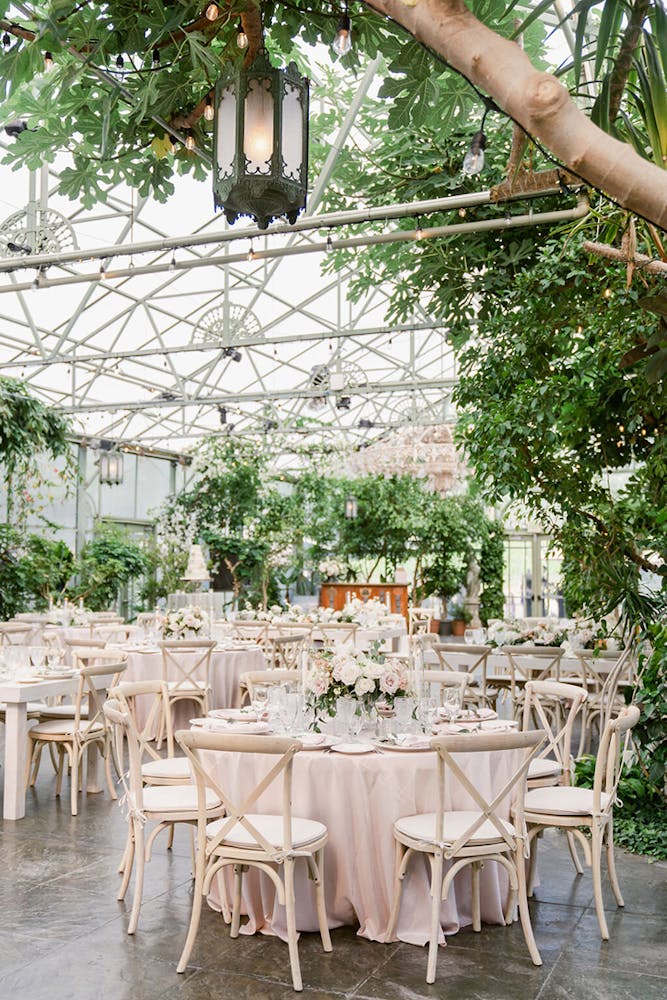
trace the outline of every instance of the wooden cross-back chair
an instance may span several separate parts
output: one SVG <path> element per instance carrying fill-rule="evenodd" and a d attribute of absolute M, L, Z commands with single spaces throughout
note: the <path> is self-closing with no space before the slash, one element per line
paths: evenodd
<path fill-rule="evenodd" d="M 579 755 L 590 752 L 593 729 L 600 735 L 606 723 L 613 714 L 617 714 L 625 706 L 625 700 L 621 692 L 623 686 L 632 684 L 634 679 L 634 651 L 629 644 L 623 651 L 577 650 L 577 657 L 584 674 L 585 681 L 589 692 L 589 697 L 582 716 L 582 726 Z"/>
<path fill-rule="evenodd" d="M 21 645 L 30 645 L 32 635 L 35 631 L 35 626 L 29 623 L 13 622 L 0 623 L 0 646 Z"/>
<path fill-rule="evenodd" d="M 487 697 L 487 659 L 493 647 L 485 645 L 478 645 L 436 642 L 430 647 L 437 657 L 440 671 L 462 671 L 467 674 L 469 688 L 466 696 L 468 701 L 482 705 L 495 704 L 497 691 L 489 691 Z"/>
<path fill-rule="evenodd" d="M 263 621 L 235 621 L 233 624 L 233 631 L 232 635 L 234 639 L 242 641 L 255 643 L 261 646 L 264 651 L 269 641 L 269 622 Z"/>
<path fill-rule="evenodd" d="M 132 935 L 137 928 L 142 900 L 145 864 L 149 861 L 155 839 L 162 831 L 168 830 L 171 844 L 175 824 L 179 823 L 194 826 L 198 818 L 197 791 L 191 783 L 145 787 L 142 775 L 142 759 L 141 742 L 126 702 L 117 698 L 109 698 L 104 707 L 105 718 L 110 729 L 116 756 L 121 762 L 120 774 L 124 793 L 122 803 L 128 821 L 128 832 L 122 860 L 118 870 L 122 873 L 122 880 L 117 899 L 124 900 L 134 867 L 136 871 L 133 903 L 127 933 Z M 210 793 L 206 798 L 204 808 L 207 821 L 216 817 L 223 811 L 220 800 Z M 146 839 L 146 824 L 152 822 L 156 824 Z M 124 766 L 127 754 L 128 767 Z"/>
<path fill-rule="evenodd" d="M 191 772 L 187 760 L 183 757 L 174 757 L 174 742 L 172 721 L 166 681 L 157 679 L 133 682 L 123 681 L 109 691 L 109 696 L 118 699 L 131 718 L 136 734 L 141 765 L 141 776 L 144 783 L 151 785 L 169 785 L 191 783 Z M 161 757 L 153 743 L 153 734 L 162 728 L 166 735 L 167 757 Z M 144 714 L 143 726 L 139 724 L 138 699 L 150 700 L 148 712 Z"/>
<path fill-rule="evenodd" d="M 513 708 L 514 718 L 519 718 L 523 708 L 525 682 L 532 680 L 559 680 L 559 666 L 565 650 L 561 647 L 551 647 L 536 645 L 508 645 L 501 647 L 501 652 L 507 657 L 509 669 L 509 692 Z M 491 683 L 499 684 L 499 678 L 491 678 Z"/>
<path fill-rule="evenodd" d="M 243 876 L 248 867 L 253 867 L 266 874 L 274 884 L 280 904 L 285 906 L 290 963 L 294 990 L 302 990 L 302 980 L 299 961 L 294 882 L 294 867 L 299 860 L 304 860 L 314 885 L 319 928 L 324 951 L 332 951 L 328 926 L 322 873 L 324 848 L 328 835 L 327 827 L 318 821 L 293 817 L 291 807 L 293 758 L 302 745 L 295 739 L 263 736 L 238 736 L 196 731 L 180 731 L 175 735 L 191 761 L 198 795 L 198 817 L 194 896 L 191 920 L 184 948 L 177 969 L 180 974 L 185 971 L 197 935 L 203 899 L 207 895 L 213 878 L 227 866 L 234 867 L 234 886 L 230 936 L 235 939 L 239 935 Z M 240 803 L 229 792 L 223 779 L 220 783 L 213 777 L 210 759 L 203 763 L 201 751 L 260 754 L 268 758 L 278 758 L 257 785 L 244 789 L 244 798 Z M 258 800 L 276 782 L 280 782 L 282 809 L 277 815 L 252 812 Z M 208 822 L 205 812 L 205 798 L 207 791 L 219 797 L 225 808 L 225 816 L 213 823 Z"/>
<path fill-rule="evenodd" d="M 267 661 L 271 668 L 286 670 L 294 670 L 298 668 L 301 656 L 306 647 L 307 641 L 307 635 L 283 635 L 274 637 L 270 642 L 266 652 Z"/>
<path fill-rule="evenodd" d="M 433 610 L 420 608 L 410 607 L 408 610 L 408 627 L 409 635 L 428 634 L 430 630 L 434 615 Z"/>
<path fill-rule="evenodd" d="M 111 775 L 111 759 L 109 735 L 103 710 L 108 688 L 113 686 L 126 667 L 124 661 L 108 662 L 81 666 L 79 670 L 78 686 L 75 698 L 73 718 L 54 719 L 38 723 L 29 730 L 31 749 L 28 760 L 28 778 L 32 766 L 31 786 L 35 783 L 43 747 L 50 744 L 56 747 L 58 755 L 58 767 L 56 783 L 56 796 L 60 795 L 64 768 L 65 756 L 69 761 L 71 772 L 71 814 L 78 815 L 78 795 L 81 765 L 86 754 L 92 747 L 96 747 L 104 758 L 107 783 L 111 797 L 117 798 Z M 101 682 L 99 678 L 107 678 L 107 683 Z M 83 712 L 84 698 L 87 711 Z"/>
<path fill-rule="evenodd" d="M 571 746 L 575 720 L 582 710 L 587 698 L 587 691 L 572 684 L 553 681 L 529 681 L 525 684 L 522 726 L 524 731 L 530 730 L 531 726 L 544 730 L 546 734 L 546 744 L 531 762 L 528 774 L 528 788 L 560 784 L 569 785 L 572 760 Z M 560 706 L 556 713 L 551 709 L 555 702 Z"/>
<path fill-rule="evenodd" d="M 424 670 L 421 676 L 424 684 L 429 686 L 430 690 L 437 689 L 437 698 L 441 707 L 444 703 L 445 689 L 455 690 L 457 697 L 457 703 L 459 710 L 463 709 L 469 680 L 467 674 L 455 671 L 441 670 Z"/>
<path fill-rule="evenodd" d="M 346 645 L 355 646 L 356 635 L 358 628 L 358 624 L 351 622 L 337 622 L 333 623 L 321 623 L 316 626 L 316 636 L 322 643 L 325 648 L 330 649 L 339 645 Z"/>
<path fill-rule="evenodd" d="M 394 898 L 386 940 L 394 939 L 399 916 L 402 886 L 412 855 L 428 855 L 431 867 L 431 914 L 429 948 L 426 979 L 429 984 L 435 982 L 438 944 L 441 934 L 440 915 L 441 901 L 447 898 L 453 880 L 461 869 L 472 866 L 472 914 L 474 931 L 481 931 L 480 870 L 484 864 L 492 861 L 501 865 L 509 875 L 510 893 L 504 912 L 505 924 L 511 923 L 517 901 L 525 940 L 533 963 L 539 965 L 543 964 L 533 936 L 528 906 L 525 871 L 523 806 L 528 766 L 544 739 L 544 731 L 533 731 L 437 737 L 429 742 L 437 754 L 437 798 L 435 812 L 399 818 L 394 825 L 396 853 Z M 463 769 L 460 757 L 469 754 L 508 751 L 520 750 L 520 762 L 499 790 L 488 799 Z M 448 807 L 449 795 L 448 783 L 452 779 L 459 784 L 474 804 L 472 809 L 454 810 Z M 510 821 L 499 814 L 509 796 L 512 804 Z M 445 873 L 445 862 L 452 862 Z"/>
<path fill-rule="evenodd" d="M 578 840 L 583 848 L 586 862 L 592 870 L 595 905 L 601 936 L 604 940 L 610 939 L 605 915 L 601 881 L 601 859 L 603 847 L 605 848 L 608 873 L 613 893 L 619 908 L 624 906 L 615 868 L 613 833 L 613 811 L 623 767 L 629 747 L 632 729 L 639 721 L 640 711 L 635 705 L 623 707 L 617 717 L 608 719 L 603 729 L 595 767 L 593 788 L 562 786 L 535 788 L 528 791 L 525 798 L 525 821 L 528 826 L 531 849 L 529 888 L 531 894 L 534 880 L 538 836 L 544 829 L 553 828 L 561 829 Z M 573 856 L 577 874 L 584 874 L 575 850 Z M 590 841 L 582 831 L 583 826 L 590 832 Z"/>
<path fill-rule="evenodd" d="M 300 680 L 300 672 L 295 670 L 271 669 L 273 670 L 253 671 L 244 672 L 240 675 L 239 680 L 240 703 L 253 702 L 255 686 L 264 685 L 298 684 Z"/>
<path fill-rule="evenodd" d="M 215 641 L 206 639 L 184 639 L 182 640 L 163 640 L 157 643 L 162 653 L 162 678 L 167 686 L 169 709 L 173 710 L 174 705 L 182 701 L 191 701 L 199 708 L 203 716 L 207 715 L 209 708 L 210 676 L 210 663 L 212 650 L 215 646 Z M 163 731 L 158 730 L 157 745 L 161 747 Z"/>

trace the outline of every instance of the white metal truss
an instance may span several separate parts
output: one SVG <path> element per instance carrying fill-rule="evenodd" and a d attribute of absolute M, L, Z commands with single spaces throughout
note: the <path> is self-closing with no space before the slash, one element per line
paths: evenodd
<path fill-rule="evenodd" d="M 274 236 L 253 240 L 251 259 L 240 259 L 235 244 L 196 242 L 224 229 L 221 217 L 212 215 L 210 188 L 187 177 L 176 179 L 176 193 L 166 205 L 137 197 L 128 188 L 113 188 L 106 204 L 87 209 L 55 194 L 61 161 L 35 175 L 17 174 L 0 165 L 0 294 L 0 333 L 0 373 L 24 379 L 35 394 L 71 416 L 77 433 L 89 439 L 107 438 L 146 448 L 188 453 L 205 434 L 264 435 L 290 463 L 290 454 L 306 444 L 329 449 L 342 444 L 361 446 L 406 423 L 435 424 L 451 421 L 451 393 L 456 381 L 456 362 L 440 317 L 432 315 L 425 297 L 409 322 L 388 326 L 385 320 L 390 289 L 377 287 L 354 305 L 347 296 L 347 271 L 324 277 L 316 252 L 263 260 L 261 254 L 277 245 Z M 62 251 L 62 261 L 36 275 L 68 277 L 81 272 L 78 263 L 65 255 L 74 242 L 84 259 L 109 248 L 173 240 L 182 244 L 123 260 L 123 277 L 112 277 L 118 254 L 102 257 L 99 279 L 84 285 L 25 289 L 24 271 L 2 272 L 9 259 L 21 266 L 45 251 Z M 377 59 L 368 65 L 347 111 L 338 111 L 338 131 L 310 193 L 308 212 L 314 215 L 348 137 L 362 146 L 366 140 L 355 120 L 380 67 Z M 304 230 L 279 237 L 280 247 L 311 250 L 322 236 Z M 68 238 L 61 245 L 43 240 L 47 220 L 53 229 L 59 219 Z M 317 370 L 325 374 L 326 386 L 315 384 Z M 146 264 L 164 269 L 140 274 Z"/>

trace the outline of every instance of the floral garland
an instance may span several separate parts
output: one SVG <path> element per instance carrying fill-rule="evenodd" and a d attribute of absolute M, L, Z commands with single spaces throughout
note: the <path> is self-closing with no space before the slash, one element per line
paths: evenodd
<path fill-rule="evenodd" d="M 383 660 L 375 654 L 358 653 L 341 646 L 332 650 L 312 651 L 304 683 L 307 703 L 319 715 L 335 715 L 337 698 L 352 698 L 368 708 L 381 700 L 392 706 L 397 697 L 404 697 L 410 692 L 410 676 L 405 664 L 400 661 Z"/>
<path fill-rule="evenodd" d="M 567 622 L 557 619 L 547 619 L 542 623 L 528 625 L 521 619 L 514 618 L 490 623 L 487 634 L 487 644 L 494 647 L 513 645 L 563 646 L 568 653 L 574 654 L 576 650 L 592 649 L 615 650 L 623 648 L 622 640 L 612 634 L 612 624 L 606 619 L 600 620 L 575 618 Z"/>

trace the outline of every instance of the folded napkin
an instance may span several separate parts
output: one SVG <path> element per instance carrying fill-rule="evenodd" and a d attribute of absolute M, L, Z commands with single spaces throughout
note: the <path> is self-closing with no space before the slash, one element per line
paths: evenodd
<path fill-rule="evenodd" d="M 208 712 L 208 717 L 212 719 L 220 719 L 235 722 L 242 722 L 253 723 L 258 721 L 257 713 L 250 709 L 228 709 L 215 709 Z"/>
<path fill-rule="evenodd" d="M 260 722 L 235 722 L 207 717 L 203 719 L 196 719 L 190 720 L 191 726 L 202 728 L 208 731 L 227 734 L 250 735 L 266 734 L 272 731 L 268 723 Z"/>
<path fill-rule="evenodd" d="M 420 734 L 402 733 L 395 736 L 396 745 L 408 747 L 415 749 L 430 749 L 430 739 Z"/>
<path fill-rule="evenodd" d="M 505 720 L 495 719 L 482 722 L 480 727 L 483 731 L 490 732 L 497 732 L 508 731 L 518 729 L 519 724 L 517 720 Z"/>
<path fill-rule="evenodd" d="M 304 748 L 313 748 L 323 746 L 329 743 L 329 741 L 326 735 L 319 733 L 305 733 L 297 737 Z"/>

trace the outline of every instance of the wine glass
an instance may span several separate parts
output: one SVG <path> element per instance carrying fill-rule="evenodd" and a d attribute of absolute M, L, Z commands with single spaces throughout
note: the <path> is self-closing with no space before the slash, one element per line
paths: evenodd
<path fill-rule="evenodd" d="M 48 651 L 47 647 L 41 646 L 31 646 L 29 651 L 30 661 L 33 667 L 38 668 L 43 668 L 45 664 L 46 658 Z"/>
<path fill-rule="evenodd" d="M 443 701 L 442 708 L 448 720 L 451 721 L 457 717 L 460 711 L 460 694 L 458 688 L 443 688 Z"/>
<path fill-rule="evenodd" d="M 258 720 L 261 719 L 268 705 L 269 696 L 268 687 L 265 685 L 255 685 L 253 688 L 253 694 L 251 704 L 253 710 L 257 716 Z"/>
<path fill-rule="evenodd" d="M 394 709 L 396 720 L 397 728 L 399 732 L 406 732 L 411 726 L 416 703 L 415 699 L 410 697 L 404 697 L 400 698 L 396 698 L 394 702 Z"/>
<path fill-rule="evenodd" d="M 429 734 L 437 720 L 438 712 L 438 707 L 436 699 L 431 697 L 425 697 L 421 699 L 418 709 L 418 719 L 424 732 Z"/>
<path fill-rule="evenodd" d="M 64 663 L 65 650 L 58 646 L 50 646 L 46 652 L 46 662 L 49 670 L 58 670 Z"/>
<path fill-rule="evenodd" d="M 342 730 L 342 734 L 349 734 L 352 723 L 352 719 L 356 711 L 357 705 L 356 701 L 349 697 L 341 697 L 336 699 L 336 713 L 337 729 Z"/>
<path fill-rule="evenodd" d="M 298 693 L 291 692 L 285 694 L 283 701 L 282 711 L 285 730 L 289 733 L 293 733 L 296 728 L 297 719 L 299 715 L 301 706 L 300 701 L 300 697 Z"/>
<path fill-rule="evenodd" d="M 475 631 L 471 628 L 466 628 L 464 632 L 464 640 L 466 644 L 473 644 L 475 641 Z"/>

